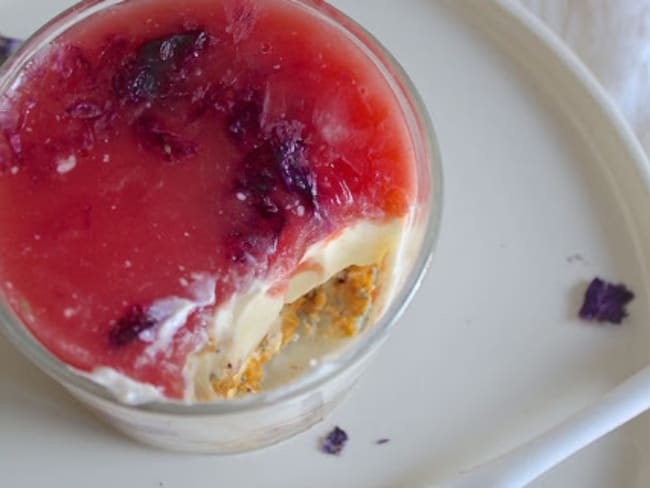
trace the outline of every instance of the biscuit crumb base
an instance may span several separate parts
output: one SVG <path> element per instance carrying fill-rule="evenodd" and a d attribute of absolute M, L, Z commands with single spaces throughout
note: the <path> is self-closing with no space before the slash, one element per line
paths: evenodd
<path fill-rule="evenodd" d="M 280 332 L 267 335 L 247 361 L 239 373 L 228 378 L 211 382 L 216 395 L 222 398 L 232 398 L 260 392 L 264 373 L 264 365 L 283 349 L 288 344 L 296 340 L 302 335 L 318 336 L 330 339 L 343 339 L 355 336 L 362 329 L 375 297 L 379 279 L 379 268 L 376 264 L 368 266 L 352 266 L 340 272 L 324 284 L 284 307 L 280 315 Z"/>

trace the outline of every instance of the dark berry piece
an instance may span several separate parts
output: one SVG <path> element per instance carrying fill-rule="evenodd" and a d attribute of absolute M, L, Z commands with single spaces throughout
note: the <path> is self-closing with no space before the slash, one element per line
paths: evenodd
<path fill-rule="evenodd" d="M 109 334 L 109 340 L 112 345 L 116 347 L 123 347 L 131 343 L 138 338 L 139 334 L 151 328 L 156 324 L 156 320 L 148 314 L 146 310 L 140 305 L 132 305 L 120 319 L 114 325 Z"/>
<path fill-rule="evenodd" d="M 154 99 L 173 94 L 172 79 L 174 75 L 178 75 L 186 61 L 191 58 L 198 57 L 199 53 L 208 45 L 209 35 L 204 31 L 193 31 L 179 34 L 174 34 L 164 38 L 156 39 L 144 43 L 138 50 L 135 60 L 127 64 L 124 69 L 113 77 L 113 89 L 119 96 L 127 98 L 134 102 Z"/>
<path fill-rule="evenodd" d="M 291 122 L 283 122 L 275 126 L 271 138 L 273 144 L 274 156 L 279 169 L 282 180 L 287 191 L 298 194 L 310 208 L 315 209 L 317 205 L 317 197 L 315 181 L 308 164 L 305 145 L 302 138 L 303 125 L 296 121 Z"/>
<path fill-rule="evenodd" d="M 173 35 L 165 39 L 160 42 L 159 53 L 159 59 L 164 62 L 172 62 L 175 66 L 189 56 L 196 56 L 198 52 L 206 47 L 208 40 L 208 36 L 206 32 L 202 31 L 197 31 L 188 33 Z"/>
<path fill-rule="evenodd" d="M 129 94 L 133 100 L 146 99 L 154 98 L 159 94 L 161 86 L 161 78 L 160 74 L 153 70 L 148 68 L 144 68 L 137 71 L 130 83 L 128 89 Z"/>

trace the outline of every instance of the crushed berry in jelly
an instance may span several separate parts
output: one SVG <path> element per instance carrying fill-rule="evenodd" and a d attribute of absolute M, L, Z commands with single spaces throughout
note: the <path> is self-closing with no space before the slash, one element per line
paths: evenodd
<path fill-rule="evenodd" d="M 186 60 L 191 57 L 197 57 L 208 41 L 208 34 L 202 30 L 197 32 L 178 33 L 159 39 L 149 40 L 139 47 L 134 61 L 127 63 L 126 67 L 114 76 L 113 87 L 118 95 L 122 97 L 128 97 L 133 101 L 152 99 L 165 96 L 174 95 L 174 81 L 179 78 L 183 79 L 186 75 L 181 69 Z"/>
<path fill-rule="evenodd" d="M 127 311 L 116 323 L 111 330 L 109 336 L 110 343 L 114 346 L 119 347 L 125 346 L 137 339 L 140 334 L 156 325 L 156 320 L 148 314 L 141 305 L 133 305 Z"/>

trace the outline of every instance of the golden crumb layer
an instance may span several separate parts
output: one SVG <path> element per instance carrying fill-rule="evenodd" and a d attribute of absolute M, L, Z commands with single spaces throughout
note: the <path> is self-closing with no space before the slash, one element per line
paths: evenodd
<path fill-rule="evenodd" d="M 226 379 L 213 381 L 212 386 L 216 394 L 224 399 L 260 392 L 263 377 L 263 368 L 266 363 L 300 335 L 317 335 L 329 338 L 340 339 L 352 337 L 357 334 L 362 326 L 377 293 L 379 268 L 375 265 L 361 267 L 352 266 L 334 276 L 329 281 L 290 304 L 285 305 L 280 316 L 280 333 L 267 336 L 248 360 L 241 372 Z"/>

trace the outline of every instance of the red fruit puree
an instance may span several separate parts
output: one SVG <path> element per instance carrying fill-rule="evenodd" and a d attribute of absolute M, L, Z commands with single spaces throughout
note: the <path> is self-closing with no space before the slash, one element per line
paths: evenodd
<path fill-rule="evenodd" d="M 158 386 L 169 398 L 183 398 L 183 365 L 205 338 L 206 321 L 217 307 L 258 279 L 286 283 L 309 246 L 360 219 L 379 222 L 406 215 L 413 201 L 414 186 L 412 146 L 399 103 L 377 68 L 346 36 L 297 5 L 285 1 L 141 0 L 110 7 L 72 27 L 39 53 L 10 88 L 0 96 L 0 285 L 8 303 L 36 338 L 56 357 L 83 372 L 107 366 L 133 379 Z M 145 359 L 146 333 L 155 334 L 159 316 L 149 310 L 153 303 L 173 297 L 197 304 L 165 348 Z M 213 285 L 198 298 L 207 275 Z"/>

